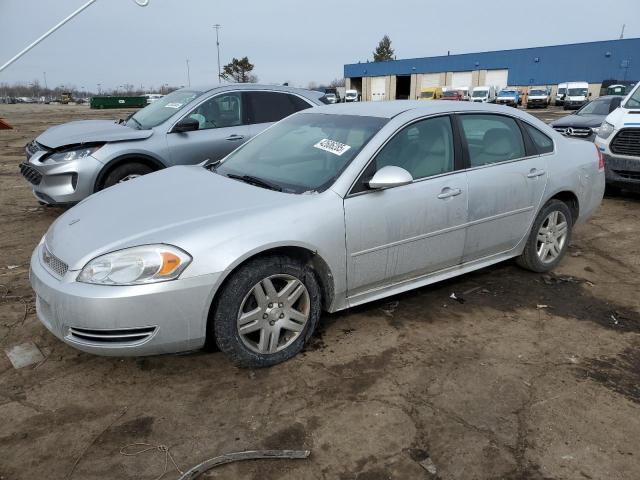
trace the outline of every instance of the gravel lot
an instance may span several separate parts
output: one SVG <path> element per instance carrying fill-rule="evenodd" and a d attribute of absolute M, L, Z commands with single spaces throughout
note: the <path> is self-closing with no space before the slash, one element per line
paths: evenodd
<path fill-rule="evenodd" d="M 274 368 L 252 371 L 235 369 L 220 352 L 135 359 L 101 358 L 78 352 L 54 338 L 37 320 L 27 272 L 30 253 L 61 209 L 40 207 L 17 170 L 25 143 L 50 125 L 77 119 L 124 117 L 128 111 L 93 111 L 81 106 L 49 105 L 0 105 L 0 114 L 16 128 L 0 132 L 0 466 L 0 479 L 155 479 L 164 470 L 164 453 L 156 450 L 131 457 L 120 454 L 121 447 L 136 442 L 167 445 L 181 469 L 222 453 L 257 448 L 308 448 L 313 452 L 307 460 L 266 460 L 232 464 L 213 470 L 205 478 L 264 479 L 640 479 L 640 196 L 606 198 L 596 217 L 576 230 L 570 252 L 554 274 L 546 276 L 526 272 L 509 263 L 338 314 L 323 316 L 320 330 L 304 354 Z M 35 342 L 46 359 L 37 365 L 14 370 L 4 350 L 25 342 Z M 554 108 L 533 112 L 548 121 L 565 113 Z M 429 456 L 437 473 L 432 474 L 418 463 Z M 459 303 L 448 298 L 453 291 L 466 302 Z M 178 478 L 175 469 L 163 478 Z"/>

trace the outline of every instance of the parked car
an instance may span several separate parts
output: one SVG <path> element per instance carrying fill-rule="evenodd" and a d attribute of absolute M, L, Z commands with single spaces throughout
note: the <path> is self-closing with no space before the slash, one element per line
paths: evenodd
<path fill-rule="evenodd" d="M 616 109 L 608 115 L 598 130 L 595 144 L 604 155 L 606 166 L 606 177 L 607 185 L 610 190 L 625 189 L 640 192 L 640 82 L 622 102 L 621 107 Z"/>
<path fill-rule="evenodd" d="M 420 93 L 419 100 L 436 100 L 441 98 L 443 94 L 443 89 L 440 87 L 423 87 Z"/>
<path fill-rule="evenodd" d="M 350 89 L 345 91 L 345 102 L 355 102 L 359 101 L 359 95 L 357 90 L 353 89 Z"/>
<path fill-rule="evenodd" d="M 496 103 L 513 107 L 517 108 L 520 103 L 521 103 L 520 94 L 519 90 L 515 89 L 511 89 L 505 88 L 500 91 L 497 96 Z"/>
<path fill-rule="evenodd" d="M 589 91 L 589 86 L 587 82 L 568 82 L 566 93 L 564 96 L 563 105 L 564 110 L 577 109 L 587 103 L 591 94 Z"/>
<path fill-rule="evenodd" d="M 551 99 L 550 91 L 547 89 L 533 88 L 528 91 L 526 103 L 526 107 L 529 109 L 534 108 L 546 108 L 549 106 Z"/>
<path fill-rule="evenodd" d="M 597 149 L 590 143 L 565 138 L 529 114 L 500 106 L 471 103 L 399 101 L 354 103 L 319 107 L 292 115 L 243 145 L 216 165 L 174 167 L 110 188 L 68 210 L 53 223 L 31 257 L 31 282 L 36 295 L 36 313 L 44 325 L 61 340 L 83 351 L 107 355 L 146 355 L 193 350 L 214 343 L 238 366 L 261 367 L 279 363 L 298 353 L 315 330 L 322 311 L 335 312 L 466 273 L 516 256 L 520 265 L 536 272 L 553 270 L 568 249 L 574 224 L 584 222 L 600 205 L 604 189 L 604 165 Z"/>
<path fill-rule="evenodd" d="M 555 130 L 564 135 L 583 139 L 593 141 L 600 127 L 607 116 L 613 111 L 620 106 L 623 97 L 619 96 L 604 96 L 588 103 L 576 112 L 572 114 L 554 121 L 550 124 Z"/>
<path fill-rule="evenodd" d="M 441 98 L 443 100 L 465 101 L 464 93 L 462 91 L 456 90 L 446 90 L 448 91 L 444 92 Z"/>
<path fill-rule="evenodd" d="M 496 92 L 495 87 L 491 86 L 479 86 L 474 88 L 471 97 L 471 102 L 488 103 L 495 103 L 496 99 Z"/>
<path fill-rule="evenodd" d="M 340 103 L 342 102 L 342 98 L 340 93 L 341 89 L 344 93 L 344 87 L 327 87 L 329 88 L 325 88 L 325 93 L 328 97 L 330 95 L 334 95 L 336 99 L 336 103 Z"/>
<path fill-rule="evenodd" d="M 338 97 L 333 93 L 326 93 L 325 96 L 327 103 L 332 104 L 339 103 Z"/>
<path fill-rule="evenodd" d="M 558 83 L 555 99 L 555 105 L 558 106 L 562 106 L 564 103 L 564 98 L 566 94 L 567 87 L 567 83 L 560 83 L 559 85 Z"/>
<path fill-rule="evenodd" d="M 54 205 L 76 203 L 95 192 L 111 186 L 172 165 L 193 164 L 219 159 L 273 123 L 297 111 L 323 104 L 323 93 L 287 87 L 235 84 L 198 89 L 184 88 L 167 95 L 135 113 L 125 121 L 91 120 L 72 122 L 50 128 L 26 146 L 27 161 L 20 165 L 21 174 L 32 184 L 34 194 L 41 203 Z"/>

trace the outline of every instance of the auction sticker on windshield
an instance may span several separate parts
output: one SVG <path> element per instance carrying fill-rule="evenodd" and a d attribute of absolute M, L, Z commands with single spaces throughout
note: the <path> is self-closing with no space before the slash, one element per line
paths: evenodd
<path fill-rule="evenodd" d="M 314 147 L 334 154 L 340 156 L 350 149 L 350 146 L 339 142 L 327 139 L 324 139 L 313 145 Z"/>

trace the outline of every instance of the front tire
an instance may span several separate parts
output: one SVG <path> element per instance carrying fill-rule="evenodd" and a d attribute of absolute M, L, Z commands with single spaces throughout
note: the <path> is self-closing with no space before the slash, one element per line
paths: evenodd
<path fill-rule="evenodd" d="M 566 252 L 571 239 L 573 220 L 571 212 L 566 203 L 556 199 L 551 199 L 539 212 L 534 222 L 524 250 L 517 262 L 520 266 L 529 270 L 540 273 L 549 271 L 556 267 Z"/>
<path fill-rule="evenodd" d="M 118 166 L 108 173 L 104 180 L 101 190 L 117 184 L 131 180 L 140 176 L 145 175 L 154 171 L 154 169 L 145 164 L 137 162 L 130 162 Z"/>
<path fill-rule="evenodd" d="M 314 271 L 308 266 L 288 256 L 275 255 L 255 259 L 240 267 L 223 286 L 208 325 L 208 338 L 214 338 L 218 347 L 238 366 L 251 368 L 272 366 L 287 360 L 299 353 L 313 333 L 321 315 L 321 291 Z"/>

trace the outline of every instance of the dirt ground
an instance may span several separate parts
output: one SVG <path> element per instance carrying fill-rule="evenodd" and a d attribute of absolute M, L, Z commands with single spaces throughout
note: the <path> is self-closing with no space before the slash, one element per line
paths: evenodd
<path fill-rule="evenodd" d="M 508 263 L 334 315 L 324 315 L 320 330 L 304 353 L 280 366 L 256 371 L 234 369 L 220 352 L 136 359 L 103 358 L 81 353 L 55 339 L 37 320 L 27 272 L 30 253 L 61 209 L 40 207 L 16 168 L 23 159 L 23 145 L 48 126 L 74 119 L 124 117 L 127 111 L 93 111 L 81 106 L 2 105 L 0 115 L 16 127 L 0 135 L 0 479 L 154 479 L 164 471 L 165 454 L 158 449 L 135 456 L 121 455 L 121 447 L 137 442 L 167 446 L 182 470 L 203 460 L 226 452 L 264 448 L 311 449 L 307 460 L 267 460 L 238 463 L 217 468 L 202 478 L 255 479 L 502 479 L 513 480 L 572 479 L 640 479 L 640 196 L 607 197 L 595 218 L 577 229 L 569 253 L 553 275 L 532 274 Z M 31 340 L 40 348 L 46 359 L 37 365 L 14 370 L 4 350 Z M 563 113 L 553 108 L 539 113 L 547 120 Z M 175 469 L 163 478 L 178 478 Z M 450 299 L 452 291 L 465 302 Z"/>

